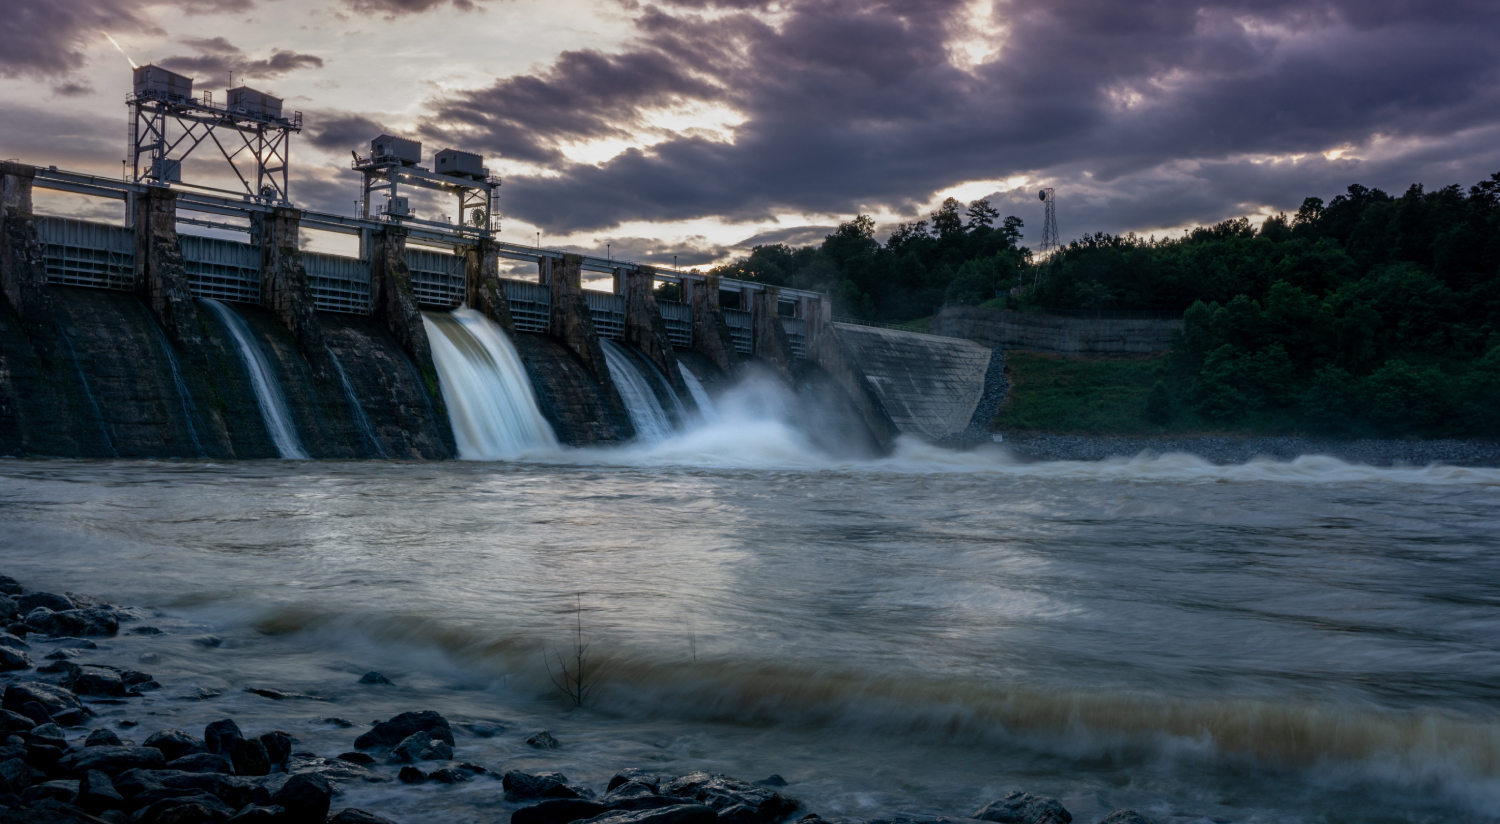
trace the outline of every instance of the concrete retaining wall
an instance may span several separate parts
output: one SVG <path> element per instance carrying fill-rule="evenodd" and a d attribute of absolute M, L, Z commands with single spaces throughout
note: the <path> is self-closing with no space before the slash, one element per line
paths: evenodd
<path fill-rule="evenodd" d="M 973 307 L 946 306 L 932 319 L 932 328 L 937 334 L 972 340 L 990 347 L 1076 355 L 1093 354 L 1123 354 L 1160 352 L 1170 350 L 1172 333 L 1181 326 L 1181 320 L 1112 320 L 1056 317 Z"/>
<path fill-rule="evenodd" d="M 901 432 L 936 441 L 950 440 L 965 432 L 983 394 L 992 353 L 991 348 L 967 340 L 845 324 L 834 324 L 845 348 L 890 419 Z"/>

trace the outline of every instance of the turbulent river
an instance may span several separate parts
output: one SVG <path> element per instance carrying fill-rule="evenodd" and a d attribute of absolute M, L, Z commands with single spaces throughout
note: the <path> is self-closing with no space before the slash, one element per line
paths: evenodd
<path fill-rule="evenodd" d="M 550 449 L 513 462 L 390 463 L 0 462 L 0 571 L 39 589 L 82 591 L 160 611 L 163 636 L 110 638 L 95 660 L 132 666 L 143 651 L 161 655 L 149 668 L 167 688 L 109 714 L 189 729 L 231 715 L 249 732 L 284 728 L 321 756 L 340 754 L 369 720 L 416 708 L 504 725 L 495 738 L 460 736 L 457 757 L 496 769 L 560 769 L 576 782 L 600 784 L 619 768 L 708 769 L 752 780 L 777 772 L 791 782 L 784 792 L 825 817 L 883 817 L 899 811 L 966 815 L 1012 788 L 1059 797 L 1081 823 L 1129 806 L 1166 821 L 1470 821 L 1500 814 L 1500 469 L 1370 469 L 1318 458 L 1218 467 L 1181 455 L 1101 463 L 1015 463 L 998 446 L 961 454 L 907 443 L 892 458 L 866 463 L 823 460 L 791 429 L 729 418 L 660 443 L 609 450 Z M 342 802 L 402 820 L 496 821 L 506 814 L 495 783 L 350 786 Z M 550 686 L 546 656 L 569 651 L 581 622 L 598 700 L 574 710 Z M 563 743 L 556 752 L 527 748 L 523 738 L 545 728 Z M 246 687 L 298 692 L 315 698 L 268 701 Z M 390 676 L 393 688 L 355 685 L 367 669 Z M 323 722 L 334 715 L 358 721 L 352 731 Z M 224 641 L 214 649 L 193 640 L 210 632 Z"/>

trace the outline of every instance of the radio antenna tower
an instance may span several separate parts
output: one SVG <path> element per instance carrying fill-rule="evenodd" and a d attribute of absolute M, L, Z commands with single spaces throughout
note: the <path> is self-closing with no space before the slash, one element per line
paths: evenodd
<path fill-rule="evenodd" d="M 1059 235 L 1056 221 L 1055 202 L 1055 193 L 1052 187 L 1042 189 L 1038 192 L 1039 198 L 1045 205 L 1045 212 L 1042 235 L 1039 252 L 1049 266 L 1052 258 L 1060 247 Z M 1042 277 L 1042 266 L 1039 264 L 1034 285 Z"/>

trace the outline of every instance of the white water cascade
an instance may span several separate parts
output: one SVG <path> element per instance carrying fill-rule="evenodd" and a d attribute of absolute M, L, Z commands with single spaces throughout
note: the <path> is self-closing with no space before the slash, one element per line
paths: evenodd
<path fill-rule="evenodd" d="M 423 318 L 460 457 L 469 460 L 496 460 L 516 457 L 528 451 L 556 447 L 557 438 L 541 412 L 531 382 L 514 347 L 501 328 L 479 312 L 463 306 L 449 313 L 423 312 Z"/>
<path fill-rule="evenodd" d="M 251 378 L 253 389 L 268 432 L 282 459 L 309 459 L 297 435 L 281 388 L 263 352 L 253 339 L 253 335 L 247 323 L 227 306 L 218 300 L 203 298 L 203 302 L 213 309 L 234 339 Z"/>
<path fill-rule="evenodd" d="M 718 413 L 712 401 L 700 381 L 687 366 L 679 361 L 678 366 L 684 382 L 698 409 L 701 417 L 706 422 L 715 422 L 718 418 Z"/>
<path fill-rule="evenodd" d="M 612 340 L 601 339 L 610 375 L 624 403 L 639 440 L 651 442 L 661 441 L 671 436 L 674 429 L 671 420 L 662 406 L 648 380 L 624 347 Z"/>

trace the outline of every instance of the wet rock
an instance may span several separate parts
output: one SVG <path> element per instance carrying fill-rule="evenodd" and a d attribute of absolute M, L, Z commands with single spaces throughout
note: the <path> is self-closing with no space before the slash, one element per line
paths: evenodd
<path fill-rule="evenodd" d="M 159 800 L 139 810 L 131 816 L 131 824 L 205 824 L 210 821 L 216 824 L 227 820 L 235 814 L 235 810 L 213 795 L 205 793 L 194 793 L 181 796 Z"/>
<path fill-rule="evenodd" d="M 105 729 L 96 729 L 89 734 L 85 740 L 84 747 L 105 746 L 121 746 L 121 740 L 113 731 Z"/>
<path fill-rule="evenodd" d="M 286 768 L 286 774 L 315 774 L 323 777 L 336 784 L 349 781 L 382 782 L 388 779 L 367 767 L 336 759 L 325 759 L 309 753 L 295 753 L 289 758 Z"/>
<path fill-rule="evenodd" d="M 529 774 L 518 771 L 508 771 L 502 778 L 506 801 L 520 801 L 555 798 L 575 799 L 583 797 L 582 793 L 567 784 L 567 776 L 556 772 Z"/>
<path fill-rule="evenodd" d="M 604 805 L 589 801 L 576 799 L 552 799 L 518 809 L 512 814 L 511 824 L 568 824 L 575 821 L 592 818 L 609 811 Z"/>
<path fill-rule="evenodd" d="M 411 784 L 424 782 L 426 779 L 426 774 L 416 767 L 410 766 L 403 766 L 399 772 L 398 779 L 403 783 Z"/>
<path fill-rule="evenodd" d="M 339 760 L 358 765 L 365 766 L 370 765 L 375 763 L 375 759 L 371 756 L 360 752 L 354 751 L 340 754 L 336 758 Z"/>
<path fill-rule="evenodd" d="M 642 810 L 691 803 L 687 800 L 660 795 L 654 787 L 634 781 L 628 781 L 610 790 L 599 802 L 610 810 Z"/>
<path fill-rule="evenodd" d="M 627 768 L 616 773 L 607 784 L 607 791 L 612 791 L 624 784 L 633 782 L 647 786 L 654 792 L 659 790 L 661 783 L 672 781 L 672 776 L 665 775 L 638 768 Z"/>
<path fill-rule="evenodd" d="M 281 731 L 273 731 L 261 735 L 259 739 L 266 749 L 269 761 L 273 767 L 283 766 L 291 755 L 292 739 L 289 734 Z"/>
<path fill-rule="evenodd" d="M 557 749 L 560 743 L 547 731 L 542 731 L 532 735 L 526 739 L 526 743 L 531 746 L 540 749 Z"/>
<path fill-rule="evenodd" d="M 84 651 L 76 649 L 57 649 L 43 657 L 47 660 L 57 661 L 66 660 L 82 655 Z"/>
<path fill-rule="evenodd" d="M 146 625 L 142 625 L 131 628 L 129 632 L 136 635 L 154 636 L 164 634 L 161 630 L 153 626 Z"/>
<path fill-rule="evenodd" d="M 63 710 L 52 715 L 53 720 L 58 724 L 65 727 L 71 727 L 82 726 L 91 714 L 86 708 L 76 708 Z"/>
<path fill-rule="evenodd" d="M 49 781 L 33 785 L 21 793 L 22 800 L 30 804 L 45 799 L 59 801 L 65 804 L 72 804 L 77 797 L 78 781 Z"/>
<path fill-rule="evenodd" d="M 0 672 L 30 669 L 32 665 L 30 658 L 24 653 L 6 646 L 0 646 Z"/>
<path fill-rule="evenodd" d="M 91 770 L 98 770 L 112 777 L 131 769 L 160 769 L 166 763 L 160 750 L 150 747 L 118 746 L 101 746 L 85 748 L 61 757 L 57 767 L 70 775 L 81 777 Z"/>
<path fill-rule="evenodd" d="M 341 811 L 330 819 L 328 824 L 395 824 L 390 820 L 356 808 L 348 808 Z"/>
<path fill-rule="evenodd" d="M 470 776 L 466 773 L 450 768 L 442 768 L 429 774 L 428 779 L 437 783 L 450 785 L 468 781 Z"/>
<path fill-rule="evenodd" d="M 237 809 L 251 803 L 259 787 L 256 779 L 212 773 L 194 773 L 165 771 L 155 773 L 153 779 L 165 790 L 178 793 L 204 792 L 218 797 L 231 807 Z"/>
<path fill-rule="evenodd" d="M 6 597 L 0 597 L 0 622 L 11 622 L 16 620 L 21 617 L 22 612 L 13 599 Z"/>
<path fill-rule="evenodd" d="M 44 607 L 39 607 L 26 614 L 25 624 L 36 632 L 56 636 L 113 636 L 119 631 L 118 619 L 112 611 L 100 608 L 76 609 L 55 612 Z"/>
<path fill-rule="evenodd" d="M 64 753 L 63 748 L 47 744 L 33 743 L 26 747 L 26 760 L 29 765 L 41 770 L 50 776 L 65 775 L 65 771 L 57 766 Z"/>
<path fill-rule="evenodd" d="M 14 732 L 23 732 L 36 726 L 37 722 L 18 712 L 7 710 L 0 710 L 0 733 L 7 734 Z"/>
<path fill-rule="evenodd" d="M 51 612 L 59 612 L 75 610 L 79 606 L 65 596 L 44 592 L 32 592 L 15 597 L 15 603 L 21 614 L 28 614 L 39 607 L 44 608 Z"/>
<path fill-rule="evenodd" d="M 476 776 L 493 776 L 490 770 L 480 765 L 468 762 L 463 762 L 456 765 L 455 769 Z"/>
<path fill-rule="evenodd" d="M 9 685 L 0 701 L 0 708 L 11 710 L 32 717 L 25 710 L 25 704 L 32 702 L 39 704 L 49 718 L 67 709 L 78 709 L 82 706 L 74 693 L 64 688 L 37 681 L 24 681 Z"/>
<path fill-rule="evenodd" d="M 34 726 L 43 724 L 52 723 L 52 716 L 42 704 L 34 701 L 28 701 L 21 707 L 21 712 L 32 721 Z"/>
<path fill-rule="evenodd" d="M 200 701 L 210 700 L 222 696 L 222 690 L 218 689 L 199 687 L 195 687 L 179 692 L 174 696 L 177 700 Z"/>
<path fill-rule="evenodd" d="M 33 783 L 31 769 L 20 757 L 14 757 L 0 762 L 0 793 L 12 793 L 18 795 Z"/>
<path fill-rule="evenodd" d="M 743 805 L 748 811 L 748 816 L 736 812 L 736 817 L 764 823 L 774 821 L 796 810 L 800 804 L 769 789 L 725 776 L 696 771 L 660 787 L 660 794 L 671 797 L 689 799 L 713 808 L 717 812 L 723 812 L 736 805 Z"/>
<path fill-rule="evenodd" d="M 379 722 L 370 730 L 358 737 L 355 742 L 356 749 L 364 750 L 379 747 L 393 747 L 417 732 L 429 733 L 431 737 L 442 741 L 451 747 L 455 743 L 449 722 L 438 713 L 430 710 L 403 713 L 383 722 Z"/>
<path fill-rule="evenodd" d="M 227 820 L 228 824 L 282 824 L 285 820 L 285 810 L 279 806 L 273 805 L 252 805 L 245 807 L 237 812 L 234 816 Z"/>
<path fill-rule="evenodd" d="M 119 672 L 111 668 L 91 666 L 73 666 L 65 683 L 77 694 L 95 697 L 121 697 L 127 695 L 127 689 Z"/>
<path fill-rule="evenodd" d="M 234 742 L 242 740 L 244 736 L 236 723 L 230 719 L 222 719 L 208 724 L 205 729 L 204 740 L 207 751 L 214 754 L 228 755 Z"/>
<path fill-rule="evenodd" d="M 37 673 L 50 675 L 59 674 L 70 674 L 75 666 L 64 660 L 56 660 L 52 662 L 36 668 Z"/>
<path fill-rule="evenodd" d="M 229 759 L 222 756 L 204 752 L 187 755 L 168 761 L 163 769 L 174 771 L 198 773 L 233 774 L 233 766 Z"/>
<path fill-rule="evenodd" d="M 24 592 L 24 588 L 15 579 L 8 576 L 0 576 L 0 594 L 15 596 L 19 596 Z"/>
<path fill-rule="evenodd" d="M 356 724 L 352 721 L 347 719 L 335 717 L 321 719 L 323 723 L 342 728 L 352 728 Z"/>
<path fill-rule="evenodd" d="M 434 738 L 428 732 L 418 732 L 408 737 L 394 747 L 391 752 L 392 760 L 399 762 L 411 762 L 435 760 L 440 761 L 452 760 L 453 748 L 449 744 Z"/>
<path fill-rule="evenodd" d="M 484 738 L 491 738 L 496 736 L 505 732 L 505 727 L 499 723 L 480 721 L 460 724 L 459 726 L 468 731 L 477 737 Z"/>
<path fill-rule="evenodd" d="M 120 728 L 125 729 L 133 728 L 139 725 L 139 722 L 133 720 L 125 719 L 118 722 L 117 724 Z"/>
<path fill-rule="evenodd" d="M 784 787 L 788 785 L 788 782 L 778 774 L 772 774 L 771 776 L 752 783 L 760 786 L 771 787 Z"/>
<path fill-rule="evenodd" d="M 231 745 L 229 756 L 234 768 L 235 774 L 246 776 L 261 776 L 268 775 L 271 770 L 271 762 L 264 744 L 258 739 L 245 739 L 241 738 Z"/>
<path fill-rule="evenodd" d="M 364 674 L 358 681 L 359 684 L 372 685 L 393 685 L 393 682 L 379 672 L 371 671 Z"/>
<path fill-rule="evenodd" d="M 161 751 L 165 761 L 172 761 L 182 757 L 199 753 L 207 753 L 207 748 L 204 741 L 181 729 L 167 728 L 154 733 L 145 740 L 143 746 L 156 748 Z"/>
<path fill-rule="evenodd" d="M 1120 809 L 1113 811 L 1100 822 L 1100 824 L 1157 824 L 1154 820 L 1136 811 L 1128 809 Z"/>
<path fill-rule="evenodd" d="M 1072 816 L 1060 803 L 1057 799 L 1036 796 L 1020 791 L 1012 791 L 1003 797 L 987 805 L 976 812 L 971 818 L 1003 824 L 1070 824 Z"/>
<path fill-rule="evenodd" d="M 100 771 L 93 770 L 86 773 L 79 783 L 76 804 L 87 813 L 95 815 L 106 810 L 123 809 L 126 801 L 115 788 L 110 778 Z"/>
<path fill-rule="evenodd" d="M 333 792 L 331 784 L 324 778 L 318 775 L 301 774 L 292 776 L 275 796 L 275 803 L 286 810 L 286 819 L 289 824 L 323 824 L 328 817 Z"/>
<path fill-rule="evenodd" d="M 320 697 L 301 693 L 284 691 L 266 688 L 246 688 L 246 692 L 273 700 L 283 700 L 302 699 L 319 701 L 326 700 Z"/>
<path fill-rule="evenodd" d="M 27 746 L 38 744 L 63 749 L 67 748 L 65 733 L 56 723 L 50 723 L 43 725 L 39 725 L 24 733 L 22 737 Z"/>
<path fill-rule="evenodd" d="M 30 649 L 30 645 L 22 639 L 8 632 L 0 632 L 0 647 L 4 647 L 19 650 L 25 650 Z"/>
<path fill-rule="evenodd" d="M 120 670 L 121 681 L 128 687 L 132 687 L 154 682 L 153 676 L 144 672 L 132 670 Z"/>
<path fill-rule="evenodd" d="M 217 648 L 223 645 L 223 639 L 213 635 L 205 635 L 194 639 L 194 643 L 209 648 Z"/>
<path fill-rule="evenodd" d="M 656 809 L 633 811 L 611 811 L 586 820 L 590 824 L 716 824 L 718 814 L 708 806 L 696 804 L 685 804 Z"/>

